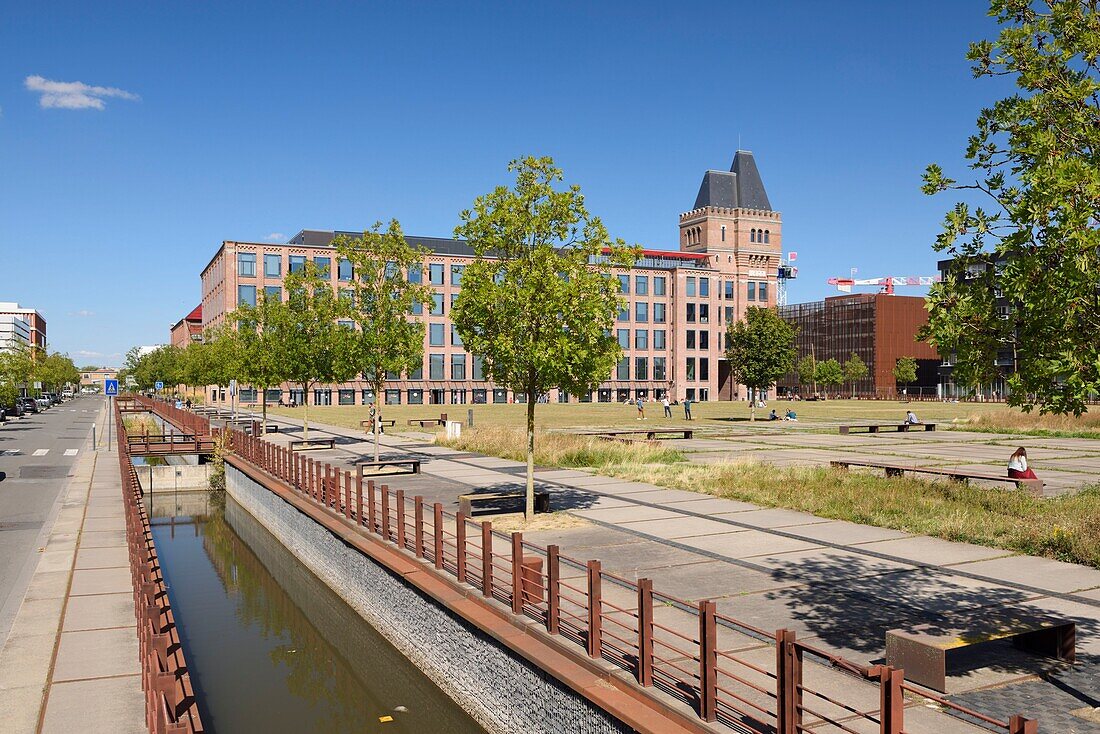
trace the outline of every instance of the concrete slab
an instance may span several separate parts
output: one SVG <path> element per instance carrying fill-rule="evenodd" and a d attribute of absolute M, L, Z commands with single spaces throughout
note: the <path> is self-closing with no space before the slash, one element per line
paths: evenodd
<path fill-rule="evenodd" d="M 82 548 L 113 547 L 126 547 L 126 541 L 124 531 L 98 531 L 94 532 L 85 532 L 81 534 L 81 540 L 80 544 Z"/>
<path fill-rule="evenodd" d="M 679 516 L 669 519 L 663 519 L 632 521 L 623 519 L 618 522 L 623 528 L 666 539 L 697 538 L 708 535 L 723 534 L 731 531 L 731 527 L 726 524 L 703 518 Z"/>
<path fill-rule="evenodd" d="M 1066 593 L 1081 589 L 1089 589 L 1100 587 L 1100 570 L 1053 560 L 1028 556 L 1013 556 L 1015 557 L 975 562 L 961 567 L 960 570 L 1001 582 L 1014 583 L 1059 593 Z"/>
<path fill-rule="evenodd" d="M 771 508 L 751 511 L 739 511 L 732 514 L 729 519 L 748 525 L 761 528 L 776 528 L 805 525 L 824 522 L 824 519 L 808 513 L 784 509 Z"/>
<path fill-rule="evenodd" d="M 75 596 L 69 599 L 62 628 L 64 632 L 127 627 L 136 636 L 136 624 L 132 592 L 122 593 L 102 594 L 83 596 Z"/>
<path fill-rule="evenodd" d="M 89 518 L 85 519 L 83 528 L 85 532 L 109 531 L 120 532 L 125 532 L 125 523 L 122 517 L 116 518 Z"/>
<path fill-rule="evenodd" d="M 135 674 L 140 673 L 138 640 L 132 627 L 96 630 L 63 632 L 60 638 L 52 679 L 54 684 L 65 681 Z"/>
<path fill-rule="evenodd" d="M 593 508 L 570 511 L 575 515 L 593 519 L 603 522 L 613 523 L 676 518 L 684 517 L 679 513 L 654 507 L 631 505 L 617 507 L 603 508 Z"/>
<path fill-rule="evenodd" d="M 672 510 L 710 515 L 727 514 L 761 509 L 759 505 L 735 500 L 699 495 L 692 498 L 687 498 L 665 503 Z"/>
<path fill-rule="evenodd" d="M 90 594 L 117 593 L 132 591 L 132 577 L 129 567 L 115 568 L 79 569 L 73 572 L 70 596 L 76 596 Z"/>
<path fill-rule="evenodd" d="M 799 526 L 796 531 L 799 536 L 828 543 L 840 545 L 855 545 L 879 541 L 910 537 L 912 535 L 902 531 L 859 524 L 845 521 L 833 520 Z"/>
<path fill-rule="evenodd" d="M 40 734 L 69 734 L 76 731 L 107 732 L 114 734 L 143 734 L 147 731 L 144 725 L 144 701 L 139 676 L 123 676 L 125 677 L 58 683 L 52 686 Z"/>
<path fill-rule="evenodd" d="M 815 542 L 783 537 L 757 530 L 744 530 L 737 532 L 728 532 L 723 534 L 694 538 L 686 538 L 678 540 L 680 544 L 730 558 L 745 558 L 772 553 L 806 550 L 820 547 Z"/>
<path fill-rule="evenodd" d="M 115 568 L 128 567 L 129 563 L 128 549 L 124 547 L 92 548 L 82 547 L 77 553 L 75 569 L 84 569 Z"/>
<path fill-rule="evenodd" d="M 922 564 L 944 566 L 1014 555 L 1011 551 L 955 542 L 924 536 L 918 536 L 860 544 L 861 549 Z"/>

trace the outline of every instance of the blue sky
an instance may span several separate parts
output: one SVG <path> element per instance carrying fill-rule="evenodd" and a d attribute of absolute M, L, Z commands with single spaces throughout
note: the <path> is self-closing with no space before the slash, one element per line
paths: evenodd
<path fill-rule="evenodd" d="M 50 344 L 82 363 L 117 363 L 130 345 L 166 342 L 168 327 L 200 302 L 199 272 L 224 239 L 256 240 L 309 228 L 359 229 L 396 216 L 410 234 L 450 236 L 462 207 L 507 178 L 506 162 L 524 154 L 552 155 L 614 234 L 652 248 L 676 248 L 677 214 L 691 208 L 704 170 L 728 168 L 737 145 L 754 152 L 774 207 L 783 212 L 786 249 L 798 251 L 800 274 L 789 290 L 791 303 L 836 293 L 824 280 L 858 266 L 859 277 L 935 274 L 936 256 L 929 246 L 952 199 L 923 197 L 919 177 L 929 161 L 961 173 L 962 152 L 980 108 L 1008 91 L 1007 83 L 972 79 L 964 57 L 967 41 L 995 37 L 996 27 L 978 0 L 903 2 L 489 3 L 5 3 L 0 16 L 0 297 L 38 308 L 47 319 Z"/>

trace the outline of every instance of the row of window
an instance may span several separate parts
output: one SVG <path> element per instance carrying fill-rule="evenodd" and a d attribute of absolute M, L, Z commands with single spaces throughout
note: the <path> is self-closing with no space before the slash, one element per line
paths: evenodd
<path fill-rule="evenodd" d="M 633 362 L 633 376 L 631 372 L 631 360 L 628 356 L 618 360 L 615 373 L 615 379 L 621 381 L 632 380 L 647 380 L 664 381 L 668 379 L 667 370 L 667 361 L 665 357 L 634 357 Z M 685 379 L 689 381 L 709 381 L 709 358 L 698 358 L 690 357 L 685 360 Z M 652 358 L 652 378 L 650 378 L 650 362 Z"/>
<path fill-rule="evenodd" d="M 281 278 L 283 273 L 283 258 L 281 254 L 265 253 L 263 257 L 263 273 L 265 278 Z M 257 273 L 257 253 L 240 252 L 237 256 L 238 277 L 255 277 Z M 337 280 L 350 282 L 353 278 L 353 265 L 348 259 L 337 258 Z M 444 285 L 445 265 L 433 262 L 429 267 L 428 277 L 430 285 Z M 331 272 L 332 258 L 324 256 L 314 256 L 313 262 L 322 275 L 327 275 Z M 461 285 L 465 265 L 456 264 L 450 266 L 450 284 L 457 287 Z M 307 260 L 305 256 L 290 255 L 288 259 L 288 272 L 294 273 L 303 269 Z M 413 266 L 408 269 L 407 276 L 410 282 L 419 284 L 423 282 L 422 267 Z M 391 274 L 395 267 L 391 262 L 390 267 Z"/>
<path fill-rule="evenodd" d="M 409 405 L 429 404 L 450 404 L 454 405 L 495 403 L 502 404 L 508 402 L 508 391 L 504 389 L 475 388 L 470 390 L 460 389 L 441 389 L 385 389 L 384 394 L 384 405 L 401 405 L 404 399 Z M 599 403 L 624 402 L 629 399 L 649 400 L 651 392 L 648 388 L 626 389 L 601 388 L 595 392 L 576 397 L 581 402 L 592 402 L 594 397 Z M 298 405 L 305 403 L 306 392 L 300 389 L 284 391 L 278 388 L 266 390 L 266 398 L 269 403 L 277 403 L 284 400 L 284 392 L 288 393 L 288 399 Z M 334 389 L 328 388 L 314 388 L 311 397 L 311 405 L 332 405 Z M 336 399 L 338 405 L 356 405 L 356 389 L 336 389 Z M 690 400 L 706 401 L 709 397 L 709 388 L 686 388 L 686 397 Z M 253 403 L 258 400 L 257 391 L 245 387 L 240 393 L 240 402 Z M 363 406 L 376 402 L 374 393 L 371 389 L 361 389 L 359 397 Z M 653 397 L 658 400 L 667 395 L 667 389 L 655 388 L 652 392 Z M 558 402 L 570 402 L 571 396 L 563 391 L 559 391 Z M 521 403 L 525 401 L 523 395 L 515 395 L 515 401 Z M 226 397 L 222 389 L 220 398 L 223 402 Z M 219 399 L 216 391 L 212 400 Z"/>
<path fill-rule="evenodd" d="M 750 242 L 770 243 L 770 230 L 752 229 L 750 232 Z"/>
<path fill-rule="evenodd" d="M 634 348 L 640 350 L 649 349 L 650 337 L 650 332 L 646 329 L 639 329 L 634 331 Z M 663 350 L 667 348 L 667 343 L 666 330 L 653 330 L 652 335 L 652 348 L 658 350 Z M 630 329 L 617 329 L 616 333 L 618 344 L 625 350 L 630 348 Z"/>
<path fill-rule="evenodd" d="M 650 276 L 646 275 L 634 275 L 634 295 L 649 295 L 649 286 Z M 666 295 L 666 276 L 652 276 L 653 295 L 660 296 Z M 627 295 L 631 294 L 631 276 L 621 273 L 618 277 L 622 294 Z"/>

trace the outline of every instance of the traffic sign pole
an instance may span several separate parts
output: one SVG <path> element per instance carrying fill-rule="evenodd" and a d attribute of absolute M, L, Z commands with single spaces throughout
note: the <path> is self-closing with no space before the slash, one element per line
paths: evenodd
<path fill-rule="evenodd" d="M 107 408 L 108 412 L 107 421 L 107 449 L 109 453 L 111 449 L 111 425 L 113 410 L 113 401 L 118 392 L 119 385 L 117 379 L 106 379 L 104 382 L 104 392 L 108 399 L 108 403 Z"/>

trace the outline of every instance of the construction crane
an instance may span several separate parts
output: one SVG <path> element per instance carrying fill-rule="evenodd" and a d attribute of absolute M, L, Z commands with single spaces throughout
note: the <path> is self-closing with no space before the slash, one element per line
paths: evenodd
<path fill-rule="evenodd" d="M 938 276 L 890 276 L 879 278 L 866 279 L 840 278 L 834 277 L 827 280 L 828 284 L 837 286 L 838 290 L 849 294 L 854 286 L 880 286 L 880 293 L 893 295 L 895 287 L 902 286 L 930 286 L 942 279 Z"/>

